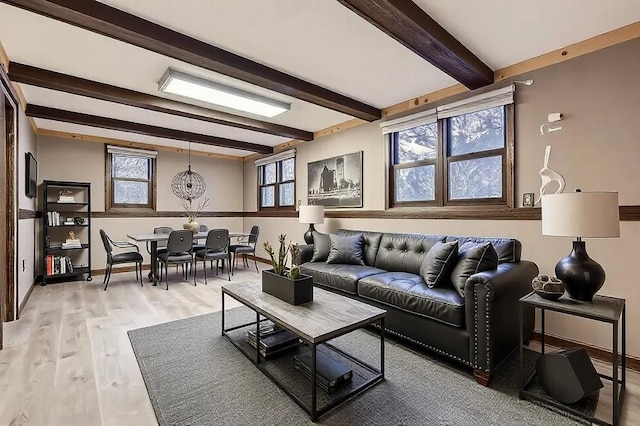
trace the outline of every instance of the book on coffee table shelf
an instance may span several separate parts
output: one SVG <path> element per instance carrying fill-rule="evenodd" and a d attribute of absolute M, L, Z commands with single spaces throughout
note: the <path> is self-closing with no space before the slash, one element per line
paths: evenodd
<path fill-rule="evenodd" d="M 352 381 L 353 371 L 332 358 L 317 350 L 316 355 L 316 377 L 317 383 L 326 393 L 331 393 Z M 311 378 L 311 350 L 294 356 L 294 367 L 310 380 Z"/>
<path fill-rule="evenodd" d="M 274 324 L 271 326 L 266 326 L 261 324 L 260 347 L 260 353 L 266 360 L 277 354 L 296 347 L 301 343 L 300 339 L 292 332 Z M 256 346 L 256 337 L 255 330 L 249 330 L 247 333 L 247 341 L 254 349 Z"/>

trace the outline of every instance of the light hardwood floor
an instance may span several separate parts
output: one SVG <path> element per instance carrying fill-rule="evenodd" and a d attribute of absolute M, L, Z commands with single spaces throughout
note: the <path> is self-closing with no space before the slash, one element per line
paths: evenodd
<path fill-rule="evenodd" d="M 181 280 L 179 273 L 171 272 L 170 291 L 147 284 L 143 287 L 133 284 L 133 273 L 114 274 L 107 292 L 102 291 L 102 277 L 97 276 L 92 283 L 84 282 L 56 284 L 35 288 L 20 320 L 5 324 L 5 349 L 0 352 L 0 425 L 118 425 L 155 425 L 156 420 L 126 332 L 133 329 L 221 310 L 220 286 L 227 282 L 226 275 L 210 279 L 207 286 L 199 279 L 197 287 Z M 640 424 L 640 374 L 630 371 L 623 420 L 626 425 Z M 255 269 L 240 269 L 231 281 L 238 282 L 259 279 Z M 609 416 L 611 407 L 605 391 L 598 409 L 598 415 Z M 226 298 L 226 303 L 229 308 L 238 303 Z M 597 362 L 598 368 L 607 367 Z"/>

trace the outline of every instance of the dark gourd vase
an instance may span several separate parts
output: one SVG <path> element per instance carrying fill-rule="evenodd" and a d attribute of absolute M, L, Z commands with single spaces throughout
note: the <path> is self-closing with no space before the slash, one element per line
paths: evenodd
<path fill-rule="evenodd" d="M 592 302 L 593 297 L 602 287 L 605 281 L 605 273 L 602 267 L 587 255 L 585 241 L 574 241 L 572 252 L 565 258 L 559 261 L 555 268 L 555 273 L 558 278 L 563 281 L 565 289 L 570 298 L 581 301 Z"/>

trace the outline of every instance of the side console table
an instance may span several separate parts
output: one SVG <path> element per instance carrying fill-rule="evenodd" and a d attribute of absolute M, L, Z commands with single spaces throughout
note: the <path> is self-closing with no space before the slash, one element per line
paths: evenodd
<path fill-rule="evenodd" d="M 592 303 L 579 302 L 571 299 L 566 295 L 555 301 L 545 299 L 532 292 L 520 299 L 520 387 L 519 394 L 520 398 L 540 401 L 600 425 L 619 425 L 626 384 L 626 300 L 619 298 L 595 295 Z M 535 377 L 535 371 L 525 378 L 523 351 L 524 347 L 523 324 L 523 311 L 526 307 L 537 308 L 541 310 L 541 353 L 545 354 L 545 311 L 553 311 L 608 323 L 612 325 L 612 343 L 613 361 L 612 376 L 600 374 L 600 377 L 612 382 L 612 423 L 608 423 L 602 420 L 584 414 L 548 396 L 544 396 L 530 392 L 527 389 Z M 621 366 L 618 360 L 618 350 L 620 321 L 621 323 Z M 619 365 L 622 368 L 619 376 Z"/>

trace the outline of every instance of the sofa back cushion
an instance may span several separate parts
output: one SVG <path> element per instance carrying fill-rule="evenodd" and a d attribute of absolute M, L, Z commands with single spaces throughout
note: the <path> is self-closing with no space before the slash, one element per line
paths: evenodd
<path fill-rule="evenodd" d="M 347 236 L 330 234 L 330 250 L 327 258 L 326 263 L 331 264 L 339 264 L 364 265 L 363 254 L 363 238 L 362 234 Z"/>
<path fill-rule="evenodd" d="M 363 253 L 363 259 L 366 265 L 375 267 L 376 257 L 380 244 L 382 233 L 378 232 L 338 229 L 336 233 L 337 235 L 348 236 L 362 235 L 364 240 Z"/>
<path fill-rule="evenodd" d="M 436 242 L 445 240 L 445 236 L 414 234 L 398 234 L 386 233 L 382 235 L 375 263 L 375 267 L 392 272 L 407 272 L 418 275 L 420 274 L 420 268 L 427 254 Z"/>
<path fill-rule="evenodd" d="M 325 262 L 329 255 L 331 245 L 330 242 L 330 238 L 329 234 L 323 234 L 313 230 L 312 237 L 313 235 L 313 254 L 310 262 Z"/>
<path fill-rule="evenodd" d="M 521 244 L 517 239 L 503 238 L 492 238 L 463 236 L 448 236 L 446 240 L 448 242 L 453 241 L 457 241 L 460 248 L 466 243 L 471 242 L 478 245 L 488 242 L 492 244 L 498 256 L 498 263 L 513 263 L 521 261 Z"/>

